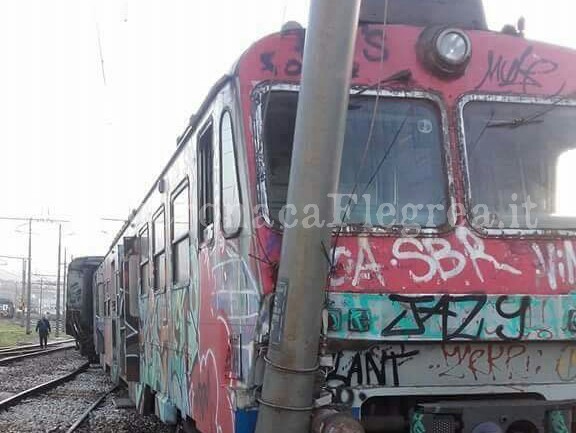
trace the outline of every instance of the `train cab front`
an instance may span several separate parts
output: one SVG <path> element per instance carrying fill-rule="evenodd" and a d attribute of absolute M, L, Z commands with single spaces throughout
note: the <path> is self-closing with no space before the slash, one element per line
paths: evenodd
<path fill-rule="evenodd" d="M 574 431 L 572 414 L 576 403 L 576 254 L 576 207 L 573 192 L 576 151 L 576 73 L 576 52 L 526 40 L 519 30 L 505 34 L 454 25 L 417 26 L 363 23 L 358 35 L 338 193 L 334 195 L 333 245 L 325 254 L 331 265 L 325 308 L 322 380 L 316 403 L 347 410 L 371 433 L 566 433 Z M 279 245 L 287 194 L 298 93 L 298 70 L 291 68 L 301 34 L 285 34 L 257 51 L 266 79 L 244 94 L 254 136 L 257 189 L 263 223 L 258 235 L 265 245 Z M 280 247 L 267 249 L 266 259 L 276 260 Z M 324 223 L 315 219 L 311 207 L 309 226 Z"/>

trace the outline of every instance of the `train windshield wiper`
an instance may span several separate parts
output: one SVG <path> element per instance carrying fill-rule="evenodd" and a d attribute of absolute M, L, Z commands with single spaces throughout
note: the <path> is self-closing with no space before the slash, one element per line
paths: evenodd
<path fill-rule="evenodd" d="M 489 122 L 486 127 L 488 128 L 503 127 L 516 128 L 528 124 L 543 123 L 543 119 L 523 118 L 517 118 L 512 120 L 493 120 Z"/>
<path fill-rule="evenodd" d="M 392 82 L 409 82 L 412 78 L 412 72 L 409 68 L 398 72 L 394 74 L 371 85 L 365 86 L 357 90 L 354 96 L 360 95 L 370 90 L 376 89 L 380 86 Z"/>
<path fill-rule="evenodd" d="M 485 127 L 489 128 L 500 127 L 519 128 L 518 127 L 530 124 L 542 123 L 545 121 L 540 118 L 549 113 L 557 108 L 564 101 L 575 96 L 576 92 L 573 92 L 565 96 L 561 97 L 554 102 L 547 108 L 530 116 L 517 118 L 510 120 L 490 120 Z"/>

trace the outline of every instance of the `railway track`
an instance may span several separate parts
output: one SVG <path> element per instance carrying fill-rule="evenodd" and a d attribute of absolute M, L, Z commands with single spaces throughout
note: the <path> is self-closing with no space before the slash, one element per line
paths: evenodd
<path fill-rule="evenodd" d="M 76 345 L 72 342 L 61 342 L 51 345 L 54 346 L 47 349 L 42 349 L 37 346 L 28 348 L 12 348 L 8 350 L 4 350 L 0 351 L 0 366 L 6 365 L 23 359 L 46 355 L 65 350 L 73 349 Z"/>
<path fill-rule="evenodd" d="M 90 364 L 86 362 L 72 372 L 56 378 L 52 380 L 32 387 L 18 393 L 5 399 L 0 401 L 0 411 L 4 410 L 12 405 L 17 403 L 27 397 L 41 393 L 53 388 L 54 388 L 63 383 L 74 378 L 74 377 L 88 368 Z"/>
<path fill-rule="evenodd" d="M 0 354 L 6 353 L 14 351 L 24 350 L 37 348 L 39 344 L 36 343 L 32 344 L 25 344 L 6 347 L 0 347 Z M 71 338 L 70 339 L 56 340 L 48 342 L 47 346 L 55 346 L 66 343 L 71 343 L 75 341 L 75 339 Z"/>
<path fill-rule="evenodd" d="M 92 411 L 96 409 L 116 387 L 111 386 L 98 368 L 90 367 L 90 363 L 86 362 L 71 371 L 56 377 L 46 382 L 32 386 L 0 401 L 0 432 L 30 432 L 34 431 L 59 432 L 74 432 L 82 426 Z"/>
<path fill-rule="evenodd" d="M 143 416 L 139 414 L 129 400 L 128 390 L 123 387 L 115 387 L 100 366 L 88 364 L 77 351 L 70 350 L 48 353 L 44 356 L 26 358 L 0 367 L 0 433 L 62 433 L 66 432 L 89 433 L 108 433 L 112 432 L 139 433 L 173 433 L 173 429 L 163 424 L 153 415 Z"/>

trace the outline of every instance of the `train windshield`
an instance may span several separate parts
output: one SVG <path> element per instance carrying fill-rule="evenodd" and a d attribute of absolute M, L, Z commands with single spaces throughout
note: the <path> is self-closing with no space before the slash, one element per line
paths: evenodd
<path fill-rule="evenodd" d="M 354 194 L 352 201 L 346 196 L 340 197 L 340 215 L 335 215 L 335 221 L 351 225 L 387 227 L 414 225 L 424 228 L 437 228 L 447 223 L 447 185 L 443 159 L 443 131 L 438 107 L 431 101 L 419 99 L 393 98 L 380 98 L 377 106 L 375 96 L 352 96 L 350 100 L 340 176 L 339 194 Z M 298 96 L 296 92 L 276 91 L 268 95 L 264 132 L 268 210 L 271 217 L 278 222 L 280 211 L 286 203 Z"/>
<path fill-rule="evenodd" d="M 576 108 L 557 104 L 550 105 L 476 101 L 467 104 L 464 109 L 464 124 L 471 199 L 471 214 L 475 225 L 496 229 L 576 229 L 576 207 L 574 199 L 574 188 L 576 184 L 576 133 L 574 126 L 576 119 Z"/>

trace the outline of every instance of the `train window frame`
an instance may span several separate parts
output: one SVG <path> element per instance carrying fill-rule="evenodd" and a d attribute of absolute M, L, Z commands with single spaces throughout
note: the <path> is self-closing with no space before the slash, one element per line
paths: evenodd
<path fill-rule="evenodd" d="M 231 107 L 225 107 L 220 117 L 219 131 L 219 135 L 220 181 L 220 227 L 225 238 L 230 239 L 238 236 L 242 230 L 243 217 L 242 206 L 242 196 L 240 180 L 240 175 L 236 137 L 234 129 L 235 124 Z M 223 178 L 224 174 L 223 141 L 223 128 L 225 116 L 228 116 L 230 123 L 230 131 L 232 143 L 232 154 L 234 162 L 235 178 L 235 185 L 233 185 L 238 198 L 236 204 L 238 208 L 239 215 L 237 227 L 232 230 L 226 230 L 225 221 L 226 207 L 224 201 L 224 185 Z"/>
<path fill-rule="evenodd" d="M 450 233 L 455 230 L 455 224 L 450 224 L 450 221 L 456 221 L 458 216 L 456 191 L 449 186 L 454 184 L 455 173 L 451 146 L 449 112 L 447 105 L 441 95 L 430 91 L 418 90 L 367 89 L 363 87 L 351 87 L 350 96 L 361 90 L 363 95 L 376 97 L 378 94 L 381 102 L 387 98 L 424 100 L 431 103 L 437 111 L 439 124 L 442 128 L 440 136 L 440 147 L 443 177 L 445 188 L 447 223 L 434 227 L 419 228 L 419 234 L 425 236 L 431 236 Z M 268 201 L 267 168 L 264 134 L 265 114 L 267 103 L 267 95 L 274 91 L 299 92 L 300 85 L 288 83 L 262 83 L 253 90 L 251 96 L 252 100 L 256 101 L 252 109 L 252 115 L 255 120 L 252 125 L 254 151 L 256 156 L 257 183 L 256 187 L 258 208 L 258 214 L 263 220 L 263 225 L 280 233 L 283 232 L 283 227 L 271 216 Z M 396 236 L 403 236 L 405 229 L 410 229 L 410 225 L 387 227 L 376 226 L 366 227 L 359 225 L 350 225 L 340 232 L 343 235 L 358 233 L 366 233 Z M 339 228 L 335 227 L 332 232 L 337 232 Z"/>
<path fill-rule="evenodd" d="M 196 151 L 197 161 L 197 217 L 197 227 L 198 249 L 213 245 L 215 221 L 216 217 L 215 212 L 215 199 L 214 182 L 215 178 L 214 174 L 215 170 L 214 145 L 214 122 L 211 116 L 199 130 L 196 140 L 197 147 Z M 206 219 L 201 213 L 201 209 L 208 204 L 210 204 L 211 210 L 210 216 L 211 216 L 210 224 L 204 225 L 201 222 Z M 211 187 L 211 202 L 209 203 L 204 196 L 206 188 L 205 182 L 205 178 L 209 178 Z M 209 164 L 205 164 L 205 160 L 203 152 L 204 147 L 210 149 L 209 156 Z M 203 142 L 208 132 L 211 136 L 208 145 Z M 204 171 L 209 171 L 206 175 Z"/>
<path fill-rule="evenodd" d="M 148 296 L 151 287 L 150 282 L 150 228 L 148 222 L 145 222 L 141 227 L 138 232 L 138 237 L 140 246 L 139 275 L 139 296 Z M 145 286 L 142 284 L 145 276 L 147 283 L 147 288 L 145 291 Z M 146 246 L 142 241 L 144 232 L 146 235 Z M 146 247 L 144 251 L 144 246 Z"/>
<path fill-rule="evenodd" d="M 166 213 L 164 204 L 162 204 L 153 215 L 152 220 L 152 276 L 153 274 L 152 283 L 152 291 L 155 293 L 161 293 L 165 291 L 167 286 L 166 281 Z M 163 246 L 159 249 L 156 248 L 156 222 L 161 216 L 163 220 L 162 228 L 163 232 Z M 164 276 L 163 280 L 164 282 L 163 287 L 160 287 L 159 280 L 159 267 L 156 261 L 160 258 L 164 260 L 164 268 L 163 266 Z"/>
<path fill-rule="evenodd" d="M 173 288 L 189 285 L 191 277 L 191 272 L 190 253 L 191 243 L 190 238 L 192 221 L 191 214 L 191 208 L 190 185 L 189 178 L 186 176 L 172 192 L 170 198 L 170 234 L 171 256 L 171 272 L 172 276 L 171 280 L 171 284 Z M 178 197 L 185 192 L 185 197 L 186 197 L 188 225 L 186 233 L 175 236 L 174 221 L 174 203 Z M 187 240 L 188 242 L 188 250 L 186 255 L 188 259 L 188 277 L 183 281 L 177 281 L 176 266 L 177 253 L 176 253 L 178 245 Z"/>
<path fill-rule="evenodd" d="M 469 162 L 468 147 L 466 139 L 464 113 L 466 105 L 473 102 L 482 102 L 547 105 L 551 107 L 555 105 L 576 108 L 576 98 L 568 96 L 558 96 L 549 98 L 525 95 L 507 95 L 488 93 L 471 93 L 461 96 L 456 102 L 457 112 L 457 143 L 460 156 L 459 168 L 462 174 L 464 190 L 464 202 L 466 211 L 465 220 L 471 228 L 480 235 L 486 237 L 509 238 L 516 239 L 527 236 L 541 237 L 560 236 L 576 238 L 576 229 L 557 229 L 553 228 L 547 229 L 521 228 L 497 228 L 482 226 L 474 223 L 471 179 Z"/>

